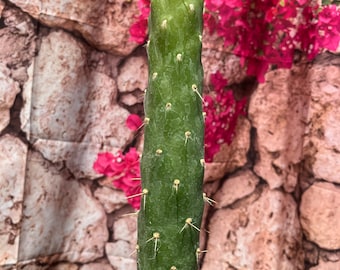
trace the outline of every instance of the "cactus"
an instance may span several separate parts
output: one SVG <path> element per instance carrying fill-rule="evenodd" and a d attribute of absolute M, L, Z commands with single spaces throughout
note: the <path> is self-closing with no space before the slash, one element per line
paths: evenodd
<path fill-rule="evenodd" d="M 202 110 L 202 89 L 203 71 L 201 63 L 202 31 L 202 20 L 203 0 L 152 0 L 149 21 L 149 39 L 147 46 L 149 65 L 149 84 L 145 94 L 145 118 L 144 123 L 145 135 L 144 148 L 141 163 L 142 187 L 142 200 L 138 220 L 138 269 L 143 270 L 193 270 L 198 268 L 199 244 L 199 233 L 203 209 L 202 187 L 204 168 L 204 122 Z"/>

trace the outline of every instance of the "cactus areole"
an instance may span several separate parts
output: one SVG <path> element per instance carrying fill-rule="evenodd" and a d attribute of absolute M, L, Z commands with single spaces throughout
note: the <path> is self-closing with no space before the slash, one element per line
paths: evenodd
<path fill-rule="evenodd" d="M 145 118 L 144 122 L 145 138 L 141 165 L 142 183 L 142 199 L 138 222 L 138 270 L 191 270 L 198 269 L 199 247 L 199 230 L 202 218 L 203 204 L 202 187 L 204 168 L 204 121 L 202 111 L 202 90 L 203 72 L 201 62 L 202 32 L 202 20 L 203 0 L 152 0 L 149 22 L 149 40 L 147 44 L 147 48 L 149 63 L 149 81 L 145 96 Z"/>

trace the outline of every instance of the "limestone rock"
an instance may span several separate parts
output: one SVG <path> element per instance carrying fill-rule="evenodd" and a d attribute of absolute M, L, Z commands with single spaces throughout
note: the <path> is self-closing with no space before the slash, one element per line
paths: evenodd
<path fill-rule="evenodd" d="M 12 0 L 10 1 L 32 16 L 48 26 L 55 28 L 63 28 L 69 31 L 79 33 L 92 45 L 99 49 L 113 53 L 113 54 L 128 55 L 137 45 L 129 40 L 129 29 L 131 24 L 134 20 L 134 16 L 138 13 L 136 2 L 123 0 L 100 2 L 89 0 L 76 1 L 72 0 L 35 0 L 31 1 L 21 0 Z"/>
<path fill-rule="evenodd" d="M 0 0 L 0 17 L 1 15 L 1 14 L 5 6 L 5 4 L 3 0 Z"/>
<path fill-rule="evenodd" d="M 210 75 L 218 71 L 222 73 L 224 77 L 228 79 L 228 84 L 239 82 L 243 79 L 246 75 L 245 69 L 242 68 L 240 64 L 239 58 L 233 54 L 227 51 L 223 44 L 223 39 L 215 35 L 210 35 L 205 31 L 203 35 L 202 61 L 204 69 L 205 74 L 204 79 L 204 85 L 210 85 Z"/>
<path fill-rule="evenodd" d="M 211 220 L 208 229 L 210 231 L 207 248 L 208 252 L 205 256 L 202 270 L 208 270 L 242 269 L 267 270 L 277 269 L 294 270 L 303 269 L 303 254 L 301 251 L 301 245 L 302 237 L 299 224 L 298 215 L 296 209 L 296 204 L 292 197 L 279 191 L 265 188 L 259 198 L 255 201 L 240 203 L 237 208 L 231 209 L 220 209 L 215 212 Z"/>
<path fill-rule="evenodd" d="M 105 249 L 106 253 L 111 265 L 116 269 L 133 270 L 137 270 L 137 264 L 136 260 L 131 258 L 132 257 L 125 256 L 125 257 L 114 255 L 112 254 L 115 254 L 117 252 L 115 243 L 107 243 L 105 247 Z M 127 251 L 126 249 L 123 251 Z"/>
<path fill-rule="evenodd" d="M 20 245 L 19 256 L 19 260 L 28 260 L 39 257 L 41 261 L 48 263 L 57 261 L 80 262 L 89 262 L 94 260 L 103 256 L 104 252 L 104 246 L 108 238 L 108 231 L 106 225 L 106 216 L 102 207 L 92 196 L 90 188 L 74 180 L 67 172 L 58 170 L 45 160 L 37 153 L 31 152 L 28 158 L 27 165 L 24 206 L 21 236 L 21 242 L 26 244 Z"/>
<path fill-rule="evenodd" d="M 49 270 L 78 270 L 79 268 L 80 267 L 76 264 L 66 263 L 62 263 L 58 264 L 54 266 L 49 266 Z"/>
<path fill-rule="evenodd" d="M 0 116 L 1 114 L 0 121 L 0 132 L 9 124 L 10 120 L 10 109 L 14 102 L 17 94 L 20 92 L 20 88 L 18 83 L 14 81 L 9 77 L 10 71 L 5 65 L 1 64 L 0 65 Z"/>
<path fill-rule="evenodd" d="M 0 214 L 0 265 L 11 264 L 15 264 L 17 261 L 17 255 L 19 244 L 20 225 L 22 218 L 22 204 L 24 188 L 25 172 L 27 150 L 27 146 L 18 139 L 10 135 L 5 135 L 0 138 Z"/>
<path fill-rule="evenodd" d="M 30 263 L 28 264 L 20 265 L 19 264 L 18 269 L 9 269 L 12 270 L 48 270 L 48 267 L 50 266 L 43 266 Z"/>
<path fill-rule="evenodd" d="M 148 68 L 147 61 L 146 57 L 142 56 L 134 56 L 127 58 L 120 70 L 120 73 L 118 77 L 117 82 L 118 88 L 120 92 L 131 92 L 137 89 L 144 91 L 143 90 L 147 88 Z"/>
<path fill-rule="evenodd" d="M 35 64 L 33 90 L 32 89 L 31 134 L 33 138 L 37 138 L 64 141 L 83 141 L 101 143 L 106 138 L 105 144 L 119 147 L 125 144 L 131 133 L 124 125 L 128 112 L 116 106 L 116 90 L 115 81 L 103 73 L 89 70 L 86 65 L 86 56 L 89 52 L 79 41 L 62 31 L 56 31 L 43 38 L 40 50 Z M 113 136 L 114 132 L 118 133 Z"/>
<path fill-rule="evenodd" d="M 252 96 L 249 105 L 249 117 L 254 128 L 256 128 L 256 149 L 258 153 L 258 157 L 254 169 L 256 174 L 264 178 L 272 189 L 283 186 L 286 192 L 292 192 L 295 188 L 297 182 L 299 161 L 302 159 L 302 154 L 303 136 L 305 132 L 305 124 L 307 116 L 309 97 L 307 84 L 303 81 L 306 75 L 304 70 L 295 69 L 293 74 L 288 70 L 276 70 L 268 72 L 266 79 L 268 83 L 265 83 L 259 87 Z"/>
<path fill-rule="evenodd" d="M 106 213 L 111 213 L 116 210 L 127 204 L 127 200 L 125 194 L 121 191 L 106 187 L 100 187 L 94 192 L 94 196 L 100 201 L 104 208 Z"/>
<path fill-rule="evenodd" d="M 323 182 L 316 182 L 308 189 L 303 193 L 300 208 L 301 218 L 300 218 L 302 227 L 307 238 L 309 240 L 316 243 L 320 247 L 330 250 L 340 249 L 340 231 L 334 228 L 340 228 L 340 188 L 331 183 Z"/>
<path fill-rule="evenodd" d="M 81 266 L 79 270 L 114 270 L 113 267 L 109 264 L 110 263 L 105 261 L 107 260 L 104 260 L 102 261 L 91 263 Z"/>
<path fill-rule="evenodd" d="M 340 264 L 340 250 L 333 251 L 327 250 L 320 250 L 320 257 L 323 261 L 328 262 L 326 261 L 339 262 Z"/>
<path fill-rule="evenodd" d="M 61 264 L 53 265 L 54 266 L 47 265 L 41 266 L 43 265 L 32 264 L 28 264 L 24 265 L 20 264 L 20 265 L 18 268 L 18 270 L 77 270 L 79 269 L 78 265 L 70 263 L 59 263 Z"/>
<path fill-rule="evenodd" d="M 35 61 L 34 77 L 31 84 L 31 78 L 25 85 L 23 96 L 25 103 L 21 116 L 23 130 L 30 134 L 28 138 L 43 155 L 52 162 L 66 161 L 66 165 L 77 178 L 87 177 L 92 179 L 99 176 L 93 171 L 92 166 L 98 152 L 107 150 L 113 152 L 123 148 L 132 138 L 132 133 L 125 125 L 125 121 L 130 113 L 116 104 L 117 93 L 115 80 L 105 74 L 89 68 L 86 63 L 86 55 L 90 54 L 90 50 L 64 31 L 55 31 L 43 38 L 39 53 Z"/>
<path fill-rule="evenodd" d="M 315 266 L 310 268 L 310 270 L 340 270 L 340 262 L 334 262 L 328 261 L 330 262 L 325 262 L 321 260 L 320 262 L 319 260 L 319 264 Z"/>
<path fill-rule="evenodd" d="M 88 70 L 85 55 L 90 52 L 78 41 L 63 31 L 56 31 L 43 38 L 40 51 L 36 61 L 32 94 L 33 99 L 31 103 L 32 108 L 31 115 L 31 137 L 60 141 L 103 143 L 112 146 L 120 148 L 126 144 L 132 133 L 125 125 L 125 121 L 129 113 L 116 105 L 116 85 L 113 79 L 102 73 Z"/>
<path fill-rule="evenodd" d="M 89 57 L 89 62 L 90 67 L 100 73 L 102 73 L 112 78 L 116 79 L 118 75 L 118 68 L 121 62 L 124 58 L 123 57 L 104 52 L 102 51 L 92 50 Z"/>
<path fill-rule="evenodd" d="M 249 121 L 245 118 L 239 118 L 238 121 L 235 133 L 236 133 L 235 137 L 230 145 L 222 144 L 220 151 L 215 156 L 213 162 L 209 163 L 206 163 L 204 180 L 207 181 L 219 180 L 227 173 L 231 173 L 237 169 L 243 167 L 247 162 L 247 154 L 249 150 L 250 146 L 250 125 Z"/>
<path fill-rule="evenodd" d="M 132 247 L 132 251 L 134 250 L 137 242 L 137 215 L 130 215 L 119 218 L 114 224 L 113 227 L 113 238 L 116 240 L 122 240 L 131 243 Z"/>
<path fill-rule="evenodd" d="M 308 135 L 309 140 L 306 140 L 304 152 L 308 152 L 308 148 L 312 147 L 316 150 L 309 158 L 310 166 L 316 179 L 322 179 L 336 183 L 340 183 L 340 136 L 339 138 L 340 128 L 338 124 L 340 120 L 340 90 L 340 68 L 337 66 L 329 66 L 324 64 L 322 65 L 316 65 L 311 71 L 311 76 L 316 77 L 311 83 L 311 103 L 309 113 L 309 131 Z"/>
<path fill-rule="evenodd" d="M 21 130 L 25 132 L 26 133 L 26 137 L 29 141 L 30 139 L 30 132 L 31 128 L 30 121 L 31 112 L 32 98 L 33 78 L 34 69 L 34 65 L 35 61 L 32 61 L 32 63 L 27 69 L 28 79 L 23 85 L 23 89 L 21 95 L 24 104 L 21 109 L 20 114 L 20 118 Z"/>
<path fill-rule="evenodd" d="M 17 8 L 10 7 L 10 5 L 6 5 L 0 16 L 5 26 L 0 28 L 0 42 L 1 46 L 0 55 L 0 62 L 11 69 L 11 77 L 21 83 L 23 83 L 27 77 L 24 70 L 30 65 L 35 55 L 36 45 L 36 27 L 29 16 Z"/>
<path fill-rule="evenodd" d="M 77 178 L 86 178 L 95 179 L 100 176 L 94 171 L 93 166 L 99 152 L 107 152 L 116 153 L 120 148 L 115 147 L 103 146 L 98 143 L 87 143 L 89 142 L 82 143 L 39 139 L 33 144 L 35 149 L 39 151 L 46 159 L 54 163 L 64 162 L 66 166 L 73 175 Z"/>
<path fill-rule="evenodd" d="M 130 107 L 138 104 L 142 104 L 144 99 L 144 91 L 138 90 L 137 90 L 132 93 L 122 94 L 120 95 L 119 102 L 125 105 Z"/>
<path fill-rule="evenodd" d="M 319 260 L 319 254 L 320 252 L 316 244 L 313 243 L 305 240 L 303 240 L 303 248 L 305 255 L 305 262 L 309 264 L 310 265 L 317 265 Z"/>
<path fill-rule="evenodd" d="M 226 180 L 213 198 L 217 203 L 216 207 L 220 208 L 228 206 L 238 200 L 241 199 L 250 194 L 255 190 L 256 186 L 259 182 L 259 179 L 249 170 L 245 170 L 247 171 L 242 171 L 232 176 Z"/>
<path fill-rule="evenodd" d="M 135 255 L 137 240 L 137 215 L 132 214 L 132 215 L 123 216 L 114 222 L 113 227 L 113 237 L 114 241 L 107 243 L 105 247 L 106 253 L 111 264 L 115 269 L 119 269 L 136 270 L 137 266 Z"/>

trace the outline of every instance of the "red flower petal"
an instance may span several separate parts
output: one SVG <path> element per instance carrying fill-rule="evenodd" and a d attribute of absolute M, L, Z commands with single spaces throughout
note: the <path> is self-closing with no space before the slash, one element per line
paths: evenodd
<path fill-rule="evenodd" d="M 135 114 L 130 114 L 132 115 L 129 115 L 126 121 L 126 125 L 130 130 L 135 131 L 137 130 L 142 126 L 143 122 L 139 116 Z"/>

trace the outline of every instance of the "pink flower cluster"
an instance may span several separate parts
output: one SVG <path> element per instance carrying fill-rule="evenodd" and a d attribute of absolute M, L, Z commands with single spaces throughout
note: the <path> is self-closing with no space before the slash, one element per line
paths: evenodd
<path fill-rule="evenodd" d="M 210 79 L 211 83 L 215 90 L 212 95 L 205 95 L 203 107 L 205 114 L 205 162 L 212 162 L 214 156 L 220 149 L 221 144 L 225 143 L 230 144 L 234 138 L 237 120 L 240 115 L 246 115 L 246 110 L 247 98 L 244 98 L 239 101 L 235 100 L 232 90 L 226 90 L 227 80 L 218 72 L 211 75 Z"/>
<path fill-rule="evenodd" d="M 264 75 L 270 66 L 274 65 L 280 68 L 289 68 L 292 66 L 295 50 L 299 49 L 306 53 L 310 61 L 313 58 L 324 49 L 335 50 L 339 44 L 340 38 L 340 20 L 339 11 L 335 5 L 324 6 L 322 9 L 317 5 L 310 4 L 312 1 L 302 0 L 206 0 L 205 3 L 207 11 L 204 15 L 205 25 L 211 33 L 215 32 L 224 39 L 224 46 L 241 58 L 241 63 L 247 67 L 247 74 L 256 76 L 259 82 L 264 82 Z"/>
<path fill-rule="evenodd" d="M 256 76 L 259 82 L 264 82 L 264 76 L 271 65 L 281 68 L 290 68 L 293 62 L 295 49 L 302 50 L 307 56 L 308 60 L 314 59 L 316 55 L 325 49 L 335 51 L 339 45 L 340 39 L 340 13 L 336 5 L 329 5 L 322 7 L 307 0 L 205 0 L 206 11 L 204 15 L 205 26 L 211 33 L 215 32 L 224 39 L 224 46 L 240 57 L 241 64 L 246 66 L 248 75 Z M 150 0 L 139 0 L 138 5 L 140 14 L 130 29 L 131 40 L 141 44 L 145 42 L 147 37 L 147 22 L 150 11 Z"/>
<path fill-rule="evenodd" d="M 298 31 L 296 36 L 296 40 L 300 43 L 301 48 L 307 55 L 308 60 L 314 59 L 323 49 L 327 49 L 331 51 L 337 50 L 340 40 L 340 10 L 334 5 L 325 6 L 320 12 L 318 6 L 308 6 L 304 8 L 302 13 L 304 20 L 299 26 Z"/>
<path fill-rule="evenodd" d="M 130 30 L 129 28 L 131 40 L 136 42 L 139 44 L 143 44 L 146 40 L 147 36 L 148 22 L 148 18 L 150 11 L 150 0 L 139 0 L 138 3 L 138 8 L 140 12 L 140 15 L 136 18 L 136 22 L 131 25 Z"/>
<path fill-rule="evenodd" d="M 128 201 L 135 209 L 139 209 L 140 203 L 140 196 L 134 196 L 137 194 L 141 193 L 140 170 L 140 156 L 137 152 L 135 148 L 131 148 L 125 155 L 120 151 L 114 155 L 108 152 L 99 153 L 95 162 L 92 168 L 98 173 L 106 176 L 112 178 L 114 186 L 119 189 L 123 190 L 128 199 Z"/>

